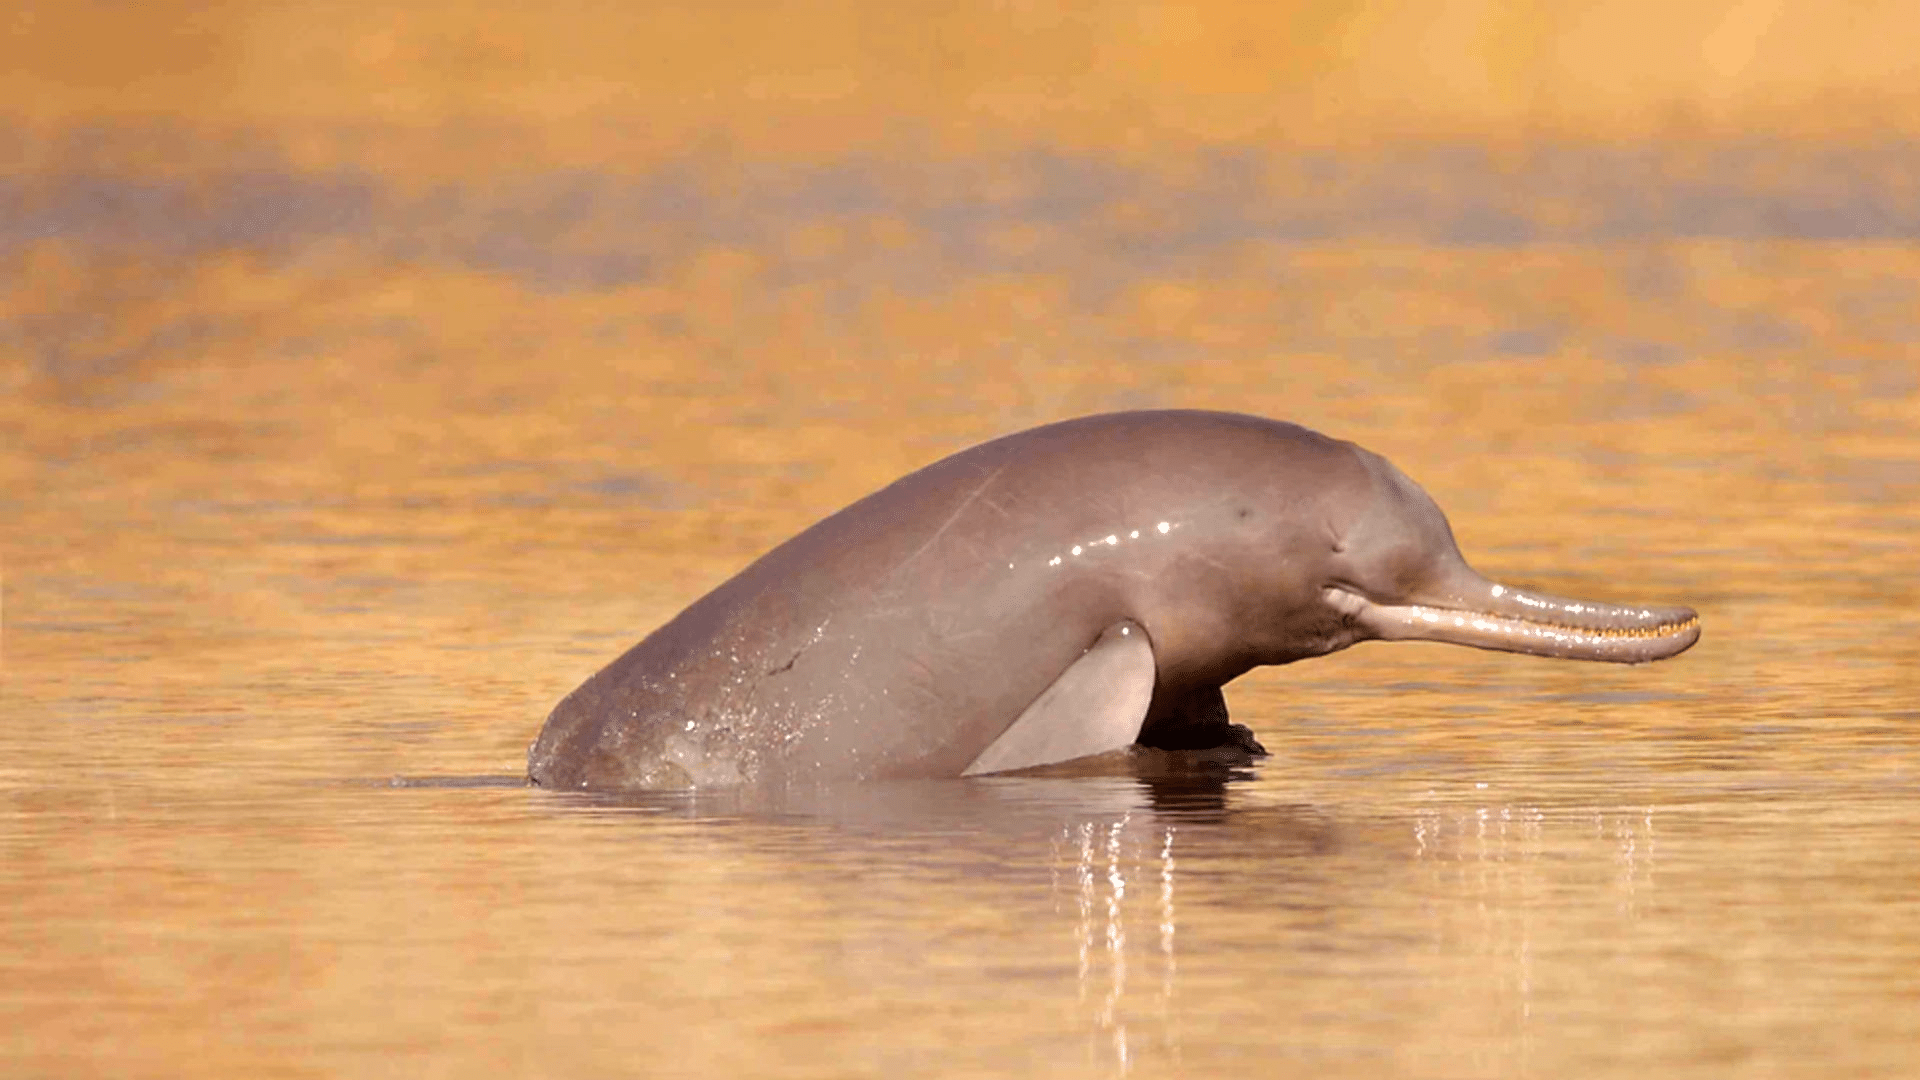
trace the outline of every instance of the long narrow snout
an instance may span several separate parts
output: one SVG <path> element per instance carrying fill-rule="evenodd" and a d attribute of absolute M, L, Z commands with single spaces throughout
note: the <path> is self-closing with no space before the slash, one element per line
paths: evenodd
<path fill-rule="evenodd" d="M 1445 586 L 1407 603 L 1383 603 L 1341 586 L 1328 586 L 1327 600 L 1354 619 L 1373 636 L 1385 640 L 1429 640 L 1541 656 L 1641 664 L 1673 656 L 1695 644 L 1700 634 L 1699 616 L 1690 608 L 1674 605 L 1620 605 L 1565 598 L 1496 584 L 1462 566 Z"/>

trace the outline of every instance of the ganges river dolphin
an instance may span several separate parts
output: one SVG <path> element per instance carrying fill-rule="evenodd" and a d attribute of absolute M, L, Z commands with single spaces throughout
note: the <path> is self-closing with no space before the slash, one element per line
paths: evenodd
<path fill-rule="evenodd" d="M 529 780 L 544 787 L 611 791 L 976 775 L 1046 765 L 1138 745 L 1173 749 L 1259 745 L 1227 716 L 1221 686 L 1252 668 L 1323 655 L 1369 639 L 1438 641 L 1542 656 L 1635 663 L 1673 656 L 1696 642 L 1700 623 L 1690 608 L 1577 601 L 1493 583 L 1467 566 L 1434 500 L 1380 455 L 1289 423 L 1211 411 L 1148 411 L 1089 416 L 1002 437 L 934 462 L 816 524 L 761 557 L 616 659 L 557 704 L 529 751 Z"/>

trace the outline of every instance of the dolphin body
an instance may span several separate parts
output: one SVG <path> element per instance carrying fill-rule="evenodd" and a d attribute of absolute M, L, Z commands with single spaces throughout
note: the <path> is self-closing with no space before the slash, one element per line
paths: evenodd
<path fill-rule="evenodd" d="M 1035 767 L 1142 744 L 1174 750 L 1236 745 L 1260 753 L 1248 730 L 1228 721 L 1221 686 L 1252 668 L 1323 655 L 1364 640 L 1431 640 L 1542 656 L 1635 663 L 1672 657 L 1697 641 L 1700 623 L 1691 608 L 1575 601 L 1493 583 L 1467 566 L 1436 503 L 1382 456 L 1295 425 L 1244 415 L 1192 410 L 1096 414 L 987 441 L 918 470 L 803 531 L 722 584 L 596 674 L 558 704 L 529 750 L 529 779 L 542 787 L 618 791 L 973 775 Z"/>

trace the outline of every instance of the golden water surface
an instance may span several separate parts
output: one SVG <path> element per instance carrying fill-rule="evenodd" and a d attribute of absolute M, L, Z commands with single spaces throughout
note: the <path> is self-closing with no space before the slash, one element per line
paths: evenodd
<path fill-rule="evenodd" d="M 1920 1069 L 1920 561 L 1920 167 L 1910 6 L 1771 3 L 1575 6 L 1366 4 L 640 5 L 301 5 L 16 5 L 0 21 L 0 644 L 0 1068 L 6 1076 L 531 1075 L 572 1076 L 1908 1076 Z M 997 779 L 872 786 L 771 813 L 707 797 L 605 805 L 510 785 L 548 708 L 579 681 L 774 543 L 899 474 L 982 439 L 1087 411 L 1164 406 L 1227 408 L 1294 420 L 1381 451 L 1431 491 L 1483 572 L 1567 595 L 1694 604 L 1705 636 L 1687 655 L 1644 668 L 1565 663 L 1433 645 L 1380 644 L 1243 678 L 1228 698 L 1274 756 L 1233 777 Z"/>

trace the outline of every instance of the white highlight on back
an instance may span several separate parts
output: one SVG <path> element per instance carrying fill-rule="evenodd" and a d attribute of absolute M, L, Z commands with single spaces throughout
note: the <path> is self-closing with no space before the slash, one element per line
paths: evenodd
<path fill-rule="evenodd" d="M 1071 546 L 1065 553 L 1052 556 L 1047 561 L 1046 565 L 1050 567 L 1060 566 L 1068 558 L 1078 558 L 1093 554 L 1095 549 L 1100 547 L 1119 548 L 1125 540 L 1140 540 L 1143 530 L 1133 529 L 1125 533 L 1124 538 L 1121 533 L 1116 532 Z M 1161 521 L 1152 526 L 1153 530 L 1164 536 L 1179 528 L 1178 524 L 1167 521 Z"/>

